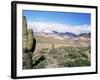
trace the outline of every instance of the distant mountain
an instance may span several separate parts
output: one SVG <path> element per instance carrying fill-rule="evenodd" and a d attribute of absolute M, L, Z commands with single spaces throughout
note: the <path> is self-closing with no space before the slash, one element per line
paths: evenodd
<path fill-rule="evenodd" d="M 66 38 L 73 38 L 77 37 L 77 35 L 73 33 L 69 32 L 63 32 L 65 33 L 62 32 L 52 31 L 53 33 L 58 35 L 63 36 Z"/>
<path fill-rule="evenodd" d="M 69 32 L 64 32 L 66 33 L 60 33 L 60 35 L 67 36 L 74 38 L 78 36 L 77 35 L 73 33 Z"/>
<path fill-rule="evenodd" d="M 54 34 L 66 37 L 67 38 L 72 38 L 81 37 L 90 38 L 91 37 L 91 33 L 90 32 L 88 33 L 84 33 L 76 34 L 69 32 L 63 32 L 65 33 L 62 32 L 52 31 Z"/>
<path fill-rule="evenodd" d="M 71 39 L 80 37 L 89 38 L 91 37 L 91 33 L 90 32 L 88 33 L 83 33 L 77 34 L 70 32 L 61 32 L 48 30 L 43 30 L 39 33 L 38 31 L 38 34 L 45 34 L 43 35 L 47 36 L 60 37 L 67 38 Z"/>
<path fill-rule="evenodd" d="M 53 33 L 58 34 L 60 33 L 56 31 L 52 31 Z"/>
<path fill-rule="evenodd" d="M 91 37 L 91 33 L 90 32 L 88 33 L 82 33 L 78 35 L 78 37 L 82 37 L 89 38 Z"/>

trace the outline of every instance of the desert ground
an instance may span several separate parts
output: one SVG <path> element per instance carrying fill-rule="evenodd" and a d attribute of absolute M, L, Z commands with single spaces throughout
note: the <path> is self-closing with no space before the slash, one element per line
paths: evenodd
<path fill-rule="evenodd" d="M 90 46 L 90 38 L 86 38 L 82 37 L 75 39 L 68 39 L 61 37 L 48 36 L 40 35 L 34 35 L 34 37 L 36 40 L 36 46 L 35 50 L 33 54 L 33 63 L 34 61 L 33 65 L 34 64 L 33 68 L 50 68 L 65 67 L 75 67 L 86 66 L 90 66 L 91 59 Z M 37 60 L 41 60 L 39 61 L 37 63 Z"/>

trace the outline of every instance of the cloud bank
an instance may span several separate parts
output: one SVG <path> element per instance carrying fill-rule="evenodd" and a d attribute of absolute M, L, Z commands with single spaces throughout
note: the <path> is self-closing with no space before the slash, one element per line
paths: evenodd
<path fill-rule="evenodd" d="M 78 26 L 74 26 L 68 25 L 57 23 L 43 22 L 28 22 L 28 28 L 34 29 L 32 30 L 35 32 L 39 32 L 52 33 L 52 31 L 63 32 L 63 33 L 66 32 L 70 32 L 75 34 L 86 33 L 90 32 L 91 30 L 91 29 L 90 25 L 86 25 L 86 24 Z"/>

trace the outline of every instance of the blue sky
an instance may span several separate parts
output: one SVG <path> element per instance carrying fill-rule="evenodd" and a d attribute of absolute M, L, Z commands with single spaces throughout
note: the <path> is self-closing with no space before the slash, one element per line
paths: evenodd
<path fill-rule="evenodd" d="M 90 23 L 91 19 L 91 15 L 88 13 L 81 13 L 67 12 L 55 12 L 43 11 L 39 11 L 27 10 L 23 10 L 23 16 L 26 16 L 28 22 L 48 22 L 59 23 L 69 25 L 75 26 L 84 25 L 84 24 L 87 25 L 91 25 L 91 21 Z"/>

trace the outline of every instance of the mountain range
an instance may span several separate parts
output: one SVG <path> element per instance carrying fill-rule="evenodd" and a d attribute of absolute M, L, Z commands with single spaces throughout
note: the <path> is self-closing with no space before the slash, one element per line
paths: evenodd
<path fill-rule="evenodd" d="M 90 33 L 85 33 L 75 34 L 70 32 L 66 32 L 62 33 L 64 32 L 60 33 L 56 31 L 52 31 L 54 34 L 61 35 L 61 36 L 73 38 L 80 37 L 90 38 L 91 37 L 91 33 L 89 32 Z"/>
<path fill-rule="evenodd" d="M 90 32 L 86 33 L 74 34 L 76 33 L 68 32 L 64 32 L 52 31 L 47 32 L 43 31 L 38 33 L 39 34 L 45 34 L 47 36 L 51 36 L 49 35 L 54 36 L 58 36 L 66 38 L 71 38 L 69 39 L 81 37 L 87 38 L 90 38 L 91 37 L 91 33 Z"/>

